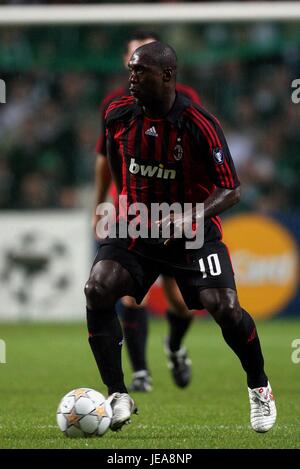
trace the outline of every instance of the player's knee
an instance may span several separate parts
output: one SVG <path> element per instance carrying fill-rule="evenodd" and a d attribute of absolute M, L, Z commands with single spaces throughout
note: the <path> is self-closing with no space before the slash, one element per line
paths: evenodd
<path fill-rule="evenodd" d="M 224 302 L 224 303 L 220 305 L 218 317 L 217 321 L 220 326 L 220 327 L 225 328 L 232 327 L 236 325 L 239 321 L 241 317 L 241 311 L 238 305 L 234 303 L 230 302 Z"/>
<path fill-rule="evenodd" d="M 87 282 L 84 289 L 85 294 L 87 302 L 87 307 L 92 310 L 96 310 L 109 309 L 115 306 L 115 300 L 110 293 L 108 288 L 104 284 L 97 281 L 93 278 L 90 278 Z"/>
<path fill-rule="evenodd" d="M 205 297 L 205 307 L 208 311 L 214 318 L 218 324 L 222 327 L 229 327 L 234 325 L 238 323 L 240 319 L 241 315 L 241 310 L 237 298 L 236 293 L 233 291 L 224 292 L 216 291 L 210 291 Z"/>

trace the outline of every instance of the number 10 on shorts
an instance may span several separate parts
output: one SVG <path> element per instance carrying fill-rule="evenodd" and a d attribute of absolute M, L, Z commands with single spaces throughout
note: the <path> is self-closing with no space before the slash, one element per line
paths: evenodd
<path fill-rule="evenodd" d="M 221 267 L 218 255 L 217 253 L 207 256 L 207 258 L 203 258 L 199 259 L 199 262 L 200 270 L 203 276 L 203 278 L 207 278 L 208 274 L 206 273 L 209 272 L 211 276 L 217 276 L 221 274 Z"/>

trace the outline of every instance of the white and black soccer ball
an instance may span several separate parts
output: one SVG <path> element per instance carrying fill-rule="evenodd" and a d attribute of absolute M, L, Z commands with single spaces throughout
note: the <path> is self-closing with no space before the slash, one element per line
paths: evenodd
<path fill-rule="evenodd" d="M 60 429 L 67 436 L 72 438 L 81 437 L 100 436 L 104 435 L 109 428 L 112 416 L 112 410 L 110 405 L 102 394 L 99 392 L 89 388 L 79 388 L 71 391 L 64 396 L 60 402 L 57 411 L 57 422 Z"/>

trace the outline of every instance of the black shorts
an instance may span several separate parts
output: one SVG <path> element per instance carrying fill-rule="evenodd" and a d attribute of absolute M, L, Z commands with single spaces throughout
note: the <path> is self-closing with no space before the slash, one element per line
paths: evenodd
<path fill-rule="evenodd" d="M 159 245 L 150 245 L 142 241 L 135 244 L 129 239 L 108 239 L 100 242 L 100 246 L 93 265 L 102 260 L 115 260 L 127 270 L 136 283 L 134 295 L 138 304 L 141 302 L 148 291 L 160 274 L 174 277 L 177 283 L 188 309 L 202 309 L 199 297 L 199 291 L 209 288 L 230 288 L 236 290 L 233 270 L 227 247 L 219 238 L 205 243 L 200 249 L 186 250 L 181 242 L 176 241 L 169 246 Z"/>

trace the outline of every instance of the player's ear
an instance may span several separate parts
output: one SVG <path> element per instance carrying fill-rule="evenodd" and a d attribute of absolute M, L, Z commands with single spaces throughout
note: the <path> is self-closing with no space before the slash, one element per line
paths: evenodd
<path fill-rule="evenodd" d="M 171 67 L 170 67 L 163 69 L 163 79 L 165 82 L 169 82 L 172 79 L 173 75 L 173 71 Z"/>

